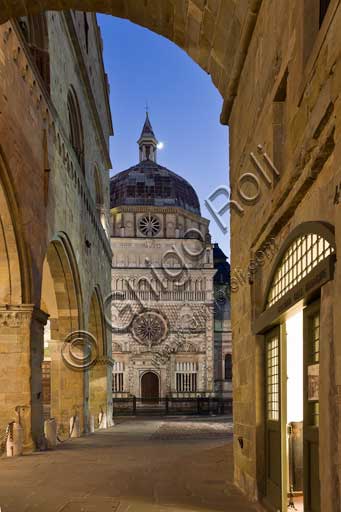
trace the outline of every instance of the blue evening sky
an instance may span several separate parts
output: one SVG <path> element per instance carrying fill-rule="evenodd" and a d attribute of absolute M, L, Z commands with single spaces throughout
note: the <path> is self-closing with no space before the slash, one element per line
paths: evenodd
<path fill-rule="evenodd" d="M 210 78 L 184 51 L 168 40 L 150 31 L 125 20 L 98 14 L 98 21 L 101 28 L 104 42 L 104 60 L 111 87 L 111 105 L 115 135 L 111 141 L 111 155 L 113 166 L 113 174 L 126 169 L 138 162 L 138 147 L 136 143 L 144 123 L 146 102 L 149 106 L 149 114 L 156 138 L 164 143 L 164 148 L 158 151 L 158 162 L 188 180 L 196 190 L 201 204 L 202 215 L 210 220 L 210 230 L 213 241 L 218 242 L 225 253 L 229 255 L 229 232 L 224 235 L 204 205 L 205 199 L 219 186 L 228 184 L 228 131 L 226 126 L 220 125 L 219 118 L 222 106 L 221 96 L 212 83 Z M 218 198 L 214 203 L 216 208 L 223 204 Z M 225 214 L 224 223 L 228 220 Z"/>

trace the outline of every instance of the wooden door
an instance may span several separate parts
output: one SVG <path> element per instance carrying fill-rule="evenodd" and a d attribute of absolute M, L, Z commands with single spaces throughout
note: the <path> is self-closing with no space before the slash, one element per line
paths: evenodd
<path fill-rule="evenodd" d="M 318 301 L 304 308 L 304 411 L 303 434 L 304 485 L 304 512 L 320 512 L 320 490 L 319 467 L 319 381 L 320 339 L 320 303 Z"/>
<path fill-rule="evenodd" d="M 265 402 L 266 406 L 265 415 L 265 433 L 266 437 L 265 441 L 266 451 L 266 501 L 271 508 L 275 510 L 282 510 L 282 430 L 281 426 L 282 422 L 281 413 L 281 351 L 280 326 L 277 326 L 265 335 Z"/>
<path fill-rule="evenodd" d="M 141 399 L 149 401 L 157 401 L 159 397 L 159 379 L 157 375 L 152 372 L 147 372 L 142 376 L 141 383 Z"/>

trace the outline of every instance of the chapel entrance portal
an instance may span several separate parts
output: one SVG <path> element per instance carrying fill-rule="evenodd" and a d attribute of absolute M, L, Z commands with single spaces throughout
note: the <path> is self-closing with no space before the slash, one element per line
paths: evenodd
<path fill-rule="evenodd" d="M 141 397 L 143 401 L 148 402 L 157 402 L 159 398 L 159 379 L 158 375 L 152 372 L 147 372 L 142 376 L 141 381 Z"/>

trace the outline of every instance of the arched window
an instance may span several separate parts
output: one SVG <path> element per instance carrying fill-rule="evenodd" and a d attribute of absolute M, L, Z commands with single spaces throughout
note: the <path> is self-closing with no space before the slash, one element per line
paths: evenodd
<path fill-rule="evenodd" d="M 106 232 L 107 234 L 106 217 L 105 219 L 104 203 L 102 183 L 101 179 L 100 172 L 97 166 L 95 166 L 94 171 L 95 198 L 96 206 L 97 213 L 103 228 Z"/>
<path fill-rule="evenodd" d="M 26 18 L 20 18 L 19 25 L 26 40 L 35 64 L 44 83 L 48 91 L 50 91 L 50 67 L 49 50 L 48 27 L 45 13 L 41 13 L 36 15 L 31 15 Z"/>
<path fill-rule="evenodd" d="M 226 354 L 225 357 L 225 369 L 224 373 L 225 377 L 225 380 L 230 381 L 232 381 L 232 355 L 230 354 Z"/>
<path fill-rule="evenodd" d="M 102 185 L 99 171 L 97 167 L 95 165 L 94 174 L 95 193 L 95 197 L 96 205 L 97 209 L 102 209 L 103 207 L 103 196 Z"/>
<path fill-rule="evenodd" d="M 70 134 L 69 132 L 70 141 L 76 154 L 78 160 L 83 173 L 85 172 L 84 165 L 84 142 L 83 129 L 80 110 L 78 100 L 75 92 L 73 88 L 71 87 L 69 92 L 67 101 L 68 105 L 69 126 Z"/>
<path fill-rule="evenodd" d="M 331 254 L 335 251 L 333 247 L 329 241 L 321 235 L 316 233 L 309 233 L 296 237 L 285 251 L 273 277 L 267 298 L 267 308 L 271 307 L 304 278 L 321 262 L 327 258 Z"/>

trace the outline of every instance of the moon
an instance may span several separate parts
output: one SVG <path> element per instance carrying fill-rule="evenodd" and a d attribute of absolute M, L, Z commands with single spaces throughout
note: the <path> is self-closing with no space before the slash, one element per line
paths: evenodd
<path fill-rule="evenodd" d="M 157 145 L 157 149 L 162 150 L 164 147 L 164 142 L 159 142 Z"/>

